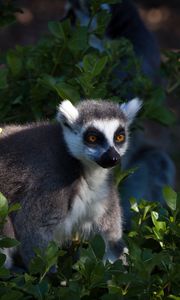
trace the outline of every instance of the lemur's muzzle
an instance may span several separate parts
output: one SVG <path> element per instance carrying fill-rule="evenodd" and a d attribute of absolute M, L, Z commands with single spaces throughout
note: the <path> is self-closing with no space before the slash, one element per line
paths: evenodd
<path fill-rule="evenodd" d="M 110 147 L 96 162 L 102 167 L 104 168 L 108 168 L 112 167 L 116 165 L 120 162 L 120 156 L 116 150 L 115 151 L 114 147 Z"/>

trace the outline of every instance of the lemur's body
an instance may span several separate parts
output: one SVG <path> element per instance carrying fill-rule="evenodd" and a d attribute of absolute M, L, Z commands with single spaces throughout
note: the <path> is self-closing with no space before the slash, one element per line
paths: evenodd
<path fill-rule="evenodd" d="M 86 236 L 92 231 L 101 233 L 105 240 L 107 248 L 107 257 L 114 261 L 122 252 L 122 218 L 118 195 L 112 181 L 111 167 L 118 163 L 127 148 L 128 142 L 128 126 L 139 109 L 140 105 L 139 101 L 135 99 L 120 108 L 119 105 L 106 102 L 85 101 L 76 108 L 69 101 L 65 101 L 59 106 L 58 119 L 60 124 L 41 123 L 24 126 L 11 126 L 4 127 L 0 137 L 0 191 L 7 197 L 10 202 L 21 202 L 22 209 L 13 214 L 11 218 L 16 238 L 21 242 L 20 252 L 26 266 L 32 256 L 34 247 L 44 248 L 50 240 L 55 239 L 59 244 L 63 244 L 70 240 L 76 231 Z"/>

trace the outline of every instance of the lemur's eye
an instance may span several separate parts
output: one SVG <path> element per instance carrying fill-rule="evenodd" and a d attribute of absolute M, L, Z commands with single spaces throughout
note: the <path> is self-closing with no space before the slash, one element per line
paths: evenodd
<path fill-rule="evenodd" d="M 84 133 L 83 137 L 85 145 L 86 144 L 88 145 L 86 146 L 93 147 L 97 147 L 95 146 L 100 145 L 102 146 L 105 142 L 105 138 L 102 132 L 101 132 L 96 128 L 92 126 L 90 126 Z"/>
<path fill-rule="evenodd" d="M 115 137 L 115 142 L 120 143 L 124 141 L 125 139 L 125 135 L 123 134 L 117 134 Z"/>
<path fill-rule="evenodd" d="M 88 135 L 86 139 L 87 139 L 87 142 L 91 143 L 95 143 L 97 140 L 97 136 L 93 135 Z"/>

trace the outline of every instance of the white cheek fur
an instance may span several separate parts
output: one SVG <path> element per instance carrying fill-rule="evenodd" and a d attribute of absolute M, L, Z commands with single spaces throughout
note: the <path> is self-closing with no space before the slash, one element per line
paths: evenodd
<path fill-rule="evenodd" d="M 82 161 L 85 165 L 89 162 L 94 166 L 93 160 L 95 160 L 92 158 L 97 158 L 98 155 L 102 155 L 102 153 L 106 151 L 109 146 L 115 147 L 116 151 L 121 155 L 119 156 L 123 156 L 127 149 L 128 145 L 128 134 L 126 135 L 126 139 L 125 143 L 118 147 L 114 144 L 114 134 L 118 128 L 120 126 L 125 127 L 125 122 L 124 124 L 123 120 L 115 119 L 110 120 L 108 119 L 104 119 L 100 120 L 93 120 L 92 122 L 88 122 L 83 128 L 83 129 L 76 133 L 75 133 L 68 128 L 67 128 L 63 126 L 63 130 L 64 138 L 68 147 L 69 151 L 73 156 Z M 100 147 L 94 149 L 90 147 L 85 146 L 83 140 L 83 134 L 85 131 L 89 126 L 94 126 L 92 127 L 96 128 L 104 134 L 106 139 L 108 142 L 107 148 Z M 98 152 L 99 149 L 99 154 Z"/>
<path fill-rule="evenodd" d="M 124 127 L 124 122 L 120 123 L 120 120 L 118 119 L 107 120 L 105 119 L 103 120 L 95 120 L 91 122 L 91 126 L 93 126 L 102 132 L 104 132 L 103 133 L 108 141 L 110 146 L 113 146 L 114 144 L 113 137 L 114 139 L 114 134 L 120 125 Z"/>
<path fill-rule="evenodd" d="M 63 127 L 63 132 L 64 138 L 70 152 L 74 157 L 79 158 L 83 155 L 83 145 L 82 138 L 81 134 L 78 133 L 76 134 L 69 129 L 70 128 Z"/>

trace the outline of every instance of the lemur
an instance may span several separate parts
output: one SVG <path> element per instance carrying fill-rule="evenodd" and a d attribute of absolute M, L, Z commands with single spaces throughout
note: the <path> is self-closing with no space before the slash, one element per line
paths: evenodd
<path fill-rule="evenodd" d="M 131 220 L 132 216 L 129 199 L 134 196 L 138 202 L 142 199 L 149 201 L 158 201 L 165 207 L 166 203 L 161 189 L 166 185 L 175 186 L 175 165 L 168 153 L 172 144 L 170 140 L 170 131 L 167 127 L 163 126 L 157 122 L 143 120 L 143 131 L 136 128 L 133 132 L 128 150 L 121 160 L 121 167 L 126 170 L 130 168 L 136 168 L 135 172 L 124 180 L 121 186 L 121 203 L 124 212 L 125 230 L 129 230 L 131 226 Z M 103 39 L 109 41 L 118 40 L 122 38 L 128 39 L 131 43 L 135 54 L 139 61 L 143 73 L 156 85 L 162 85 L 162 81 L 160 69 L 160 50 L 156 39 L 152 32 L 149 31 L 140 16 L 136 5 L 136 1 L 130 0 L 122 0 L 112 4 L 102 4 L 101 8 L 111 13 L 110 21 L 107 25 Z M 126 55 L 123 59 L 121 56 L 117 62 L 117 66 L 114 71 L 116 79 L 116 85 L 119 89 L 113 91 L 114 95 L 128 100 L 141 95 L 134 95 L 131 77 L 136 76 L 134 68 L 123 71 L 127 61 Z M 66 15 L 72 20 L 72 24 L 75 24 L 77 19 L 82 26 L 90 24 L 89 20 L 91 17 L 91 1 L 87 0 L 68 0 L 68 4 L 66 7 Z M 102 39 L 93 38 L 89 42 L 92 47 L 97 49 L 103 52 L 103 44 Z M 92 27 L 96 27 L 96 17 L 91 21 Z M 125 83 L 126 89 L 122 93 L 121 88 Z"/>
<path fill-rule="evenodd" d="M 49 241 L 54 240 L 61 246 L 72 240 L 73 233 L 77 232 L 81 235 L 87 237 L 92 233 L 100 233 L 104 239 L 106 247 L 106 258 L 113 261 L 120 257 L 123 250 L 122 233 L 122 214 L 117 191 L 113 183 L 112 168 L 120 162 L 128 147 L 129 135 L 129 127 L 141 106 L 141 101 L 136 98 L 126 103 L 118 104 L 103 100 L 85 100 L 75 106 L 68 100 L 64 100 L 59 106 L 57 116 L 58 123 L 36 123 L 19 126 L 4 126 L 0 135 L 0 190 L 7 198 L 11 204 L 17 202 L 21 203 L 21 209 L 11 214 L 10 219 L 15 237 L 20 241 L 20 254 L 26 267 L 33 256 L 33 249 L 38 247 L 42 249 L 48 245 Z M 7 266 L 11 261 L 9 256 Z"/>

